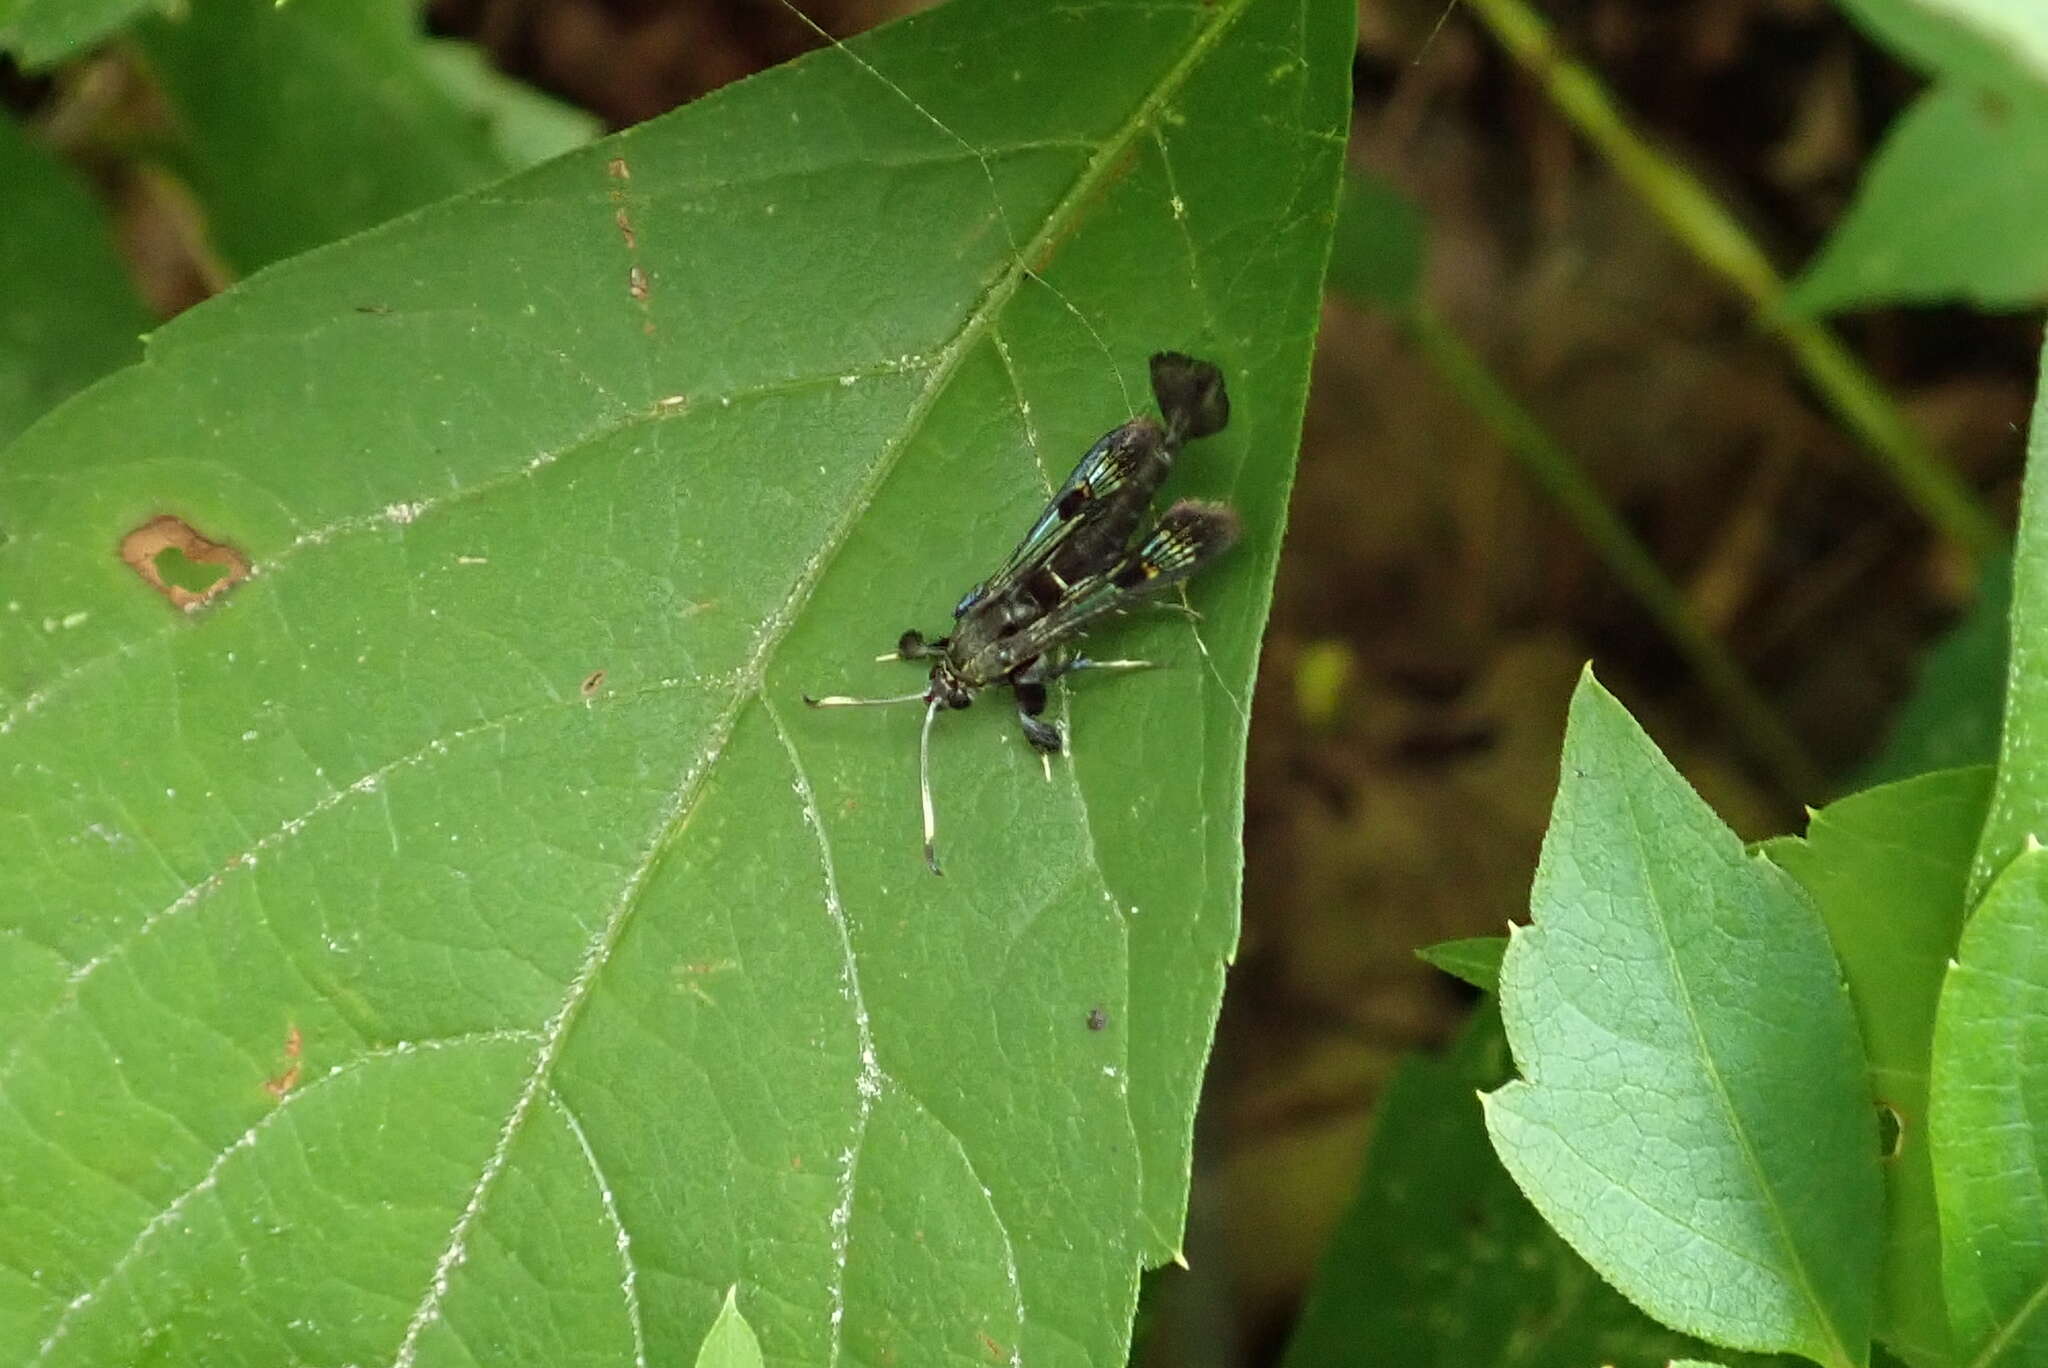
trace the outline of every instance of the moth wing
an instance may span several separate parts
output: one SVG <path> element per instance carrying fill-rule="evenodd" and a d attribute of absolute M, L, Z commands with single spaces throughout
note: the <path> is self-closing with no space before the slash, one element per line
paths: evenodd
<path fill-rule="evenodd" d="M 958 619 L 984 598 L 1050 561 L 1081 531 L 1094 525 L 1121 551 L 1124 540 L 1172 466 L 1160 428 L 1149 419 L 1138 419 L 1109 431 L 1087 451 L 1001 567 L 962 599 L 953 614 Z M 1102 526 L 1105 521 L 1122 523 L 1122 529 Z"/>
<path fill-rule="evenodd" d="M 1076 582 L 1060 603 L 1001 642 L 1006 655 L 1018 663 L 1044 653 L 1097 618 L 1137 599 L 1149 597 L 1185 580 L 1236 542 L 1242 528 L 1237 513 L 1226 505 L 1184 499 L 1171 506 L 1143 541 L 1109 569 Z"/>

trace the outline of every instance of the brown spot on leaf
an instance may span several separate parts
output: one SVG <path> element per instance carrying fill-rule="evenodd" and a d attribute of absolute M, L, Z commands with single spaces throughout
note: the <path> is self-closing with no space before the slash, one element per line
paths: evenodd
<path fill-rule="evenodd" d="M 249 560 L 233 546 L 210 539 L 176 516 L 160 514 L 128 533 L 120 542 L 120 557 L 148 584 L 184 612 L 194 612 L 249 575 Z"/>
<path fill-rule="evenodd" d="M 301 1076 L 302 1036 L 299 1028 L 294 1025 L 287 1030 L 284 1046 L 284 1055 L 288 1065 L 281 1073 L 265 1081 L 264 1089 L 280 1100 L 295 1087 Z"/>
<path fill-rule="evenodd" d="M 606 173 L 613 178 L 623 181 L 630 180 L 631 176 L 630 168 L 626 160 L 622 157 L 614 157 L 607 162 Z"/>
<path fill-rule="evenodd" d="M 606 671 L 600 668 L 594 670 L 583 679 L 580 686 L 580 692 L 585 699 L 593 698 L 602 687 L 606 676 Z"/>

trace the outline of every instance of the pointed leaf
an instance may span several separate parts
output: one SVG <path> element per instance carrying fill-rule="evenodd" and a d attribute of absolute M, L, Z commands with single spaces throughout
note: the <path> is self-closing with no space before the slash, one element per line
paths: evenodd
<path fill-rule="evenodd" d="M 2048 384 L 2038 384 L 2028 439 L 2027 467 L 2013 556 L 2009 662 L 2004 717 L 1991 805 L 1972 868 L 1971 895 L 1973 901 L 2029 840 L 2048 832 L 2048 663 L 2038 653 L 2048 638 Z M 2044 351 L 2043 375 L 2048 377 L 2048 351 Z"/>
<path fill-rule="evenodd" d="M 728 1289 L 724 1302 L 695 1359 L 697 1368 L 762 1368 L 763 1358 L 758 1339 L 737 1305 L 737 1287 Z"/>
<path fill-rule="evenodd" d="M 1440 943 L 1418 950 L 1420 957 L 1435 967 L 1485 992 L 1497 992 L 1500 964 L 1509 940 L 1502 936 L 1464 938 Z"/>
<path fill-rule="evenodd" d="M 1594 1267 L 1659 1321 L 1708 1341 L 1751 1350 L 1796 1352 L 1832 1366 L 1865 1362 L 1880 1231 L 1876 1130 L 1851 1008 L 1818 915 L 1789 877 L 1744 847 L 1665 760 L 1623 708 L 1587 675 L 1572 700 L 1559 790 L 1531 898 L 1533 926 L 1513 936 L 1501 969 L 1501 1006 L 1523 1078 L 1487 1096 L 1486 1119 L 1498 1153 L 1538 1209 Z"/>
<path fill-rule="evenodd" d="M 1348 110 L 1351 7 L 1343 0 L 1116 1 L 1063 8 L 974 0 L 811 57 L 493 187 L 271 269 L 158 333 L 145 360 L 48 417 L 0 460 L 0 497 L 26 534 L 0 546 L 0 576 L 24 602 L 0 632 L 0 1357 L 87 1365 L 135 1360 L 565 1363 L 689 1362 L 734 1284 L 769 1359 L 1121 1362 L 1141 1265 L 1173 1252 L 1185 1212 L 1191 1118 L 1237 918 L 1244 712 L 1291 473 Z M 1216 358 L 1232 384 L 1231 427 L 1188 448 L 1173 491 L 1233 500 L 1245 539 L 1192 587 L 1200 621 L 1161 611 L 1105 628 L 1103 644 L 1170 667 L 1072 688 L 1072 750 L 1045 783 L 999 695 L 941 721 L 933 758 L 948 875 L 933 879 L 918 857 L 914 711 L 807 713 L 802 692 L 916 688 L 914 668 L 870 661 L 910 624 L 936 631 L 1091 439 L 1143 406 L 1146 353 L 1169 346 Z"/>

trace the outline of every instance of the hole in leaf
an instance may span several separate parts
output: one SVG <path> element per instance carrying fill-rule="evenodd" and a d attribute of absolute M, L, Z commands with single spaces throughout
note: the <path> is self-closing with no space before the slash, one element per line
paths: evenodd
<path fill-rule="evenodd" d="M 232 546 L 209 539 L 178 517 L 161 514 L 126 534 L 120 545 L 120 556 L 142 579 L 180 609 L 190 613 L 214 599 L 249 573 L 248 560 Z"/>
<path fill-rule="evenodd" d="M 1887 1103 L 1879 1102 L 1877 1106 L 1879 1127 L 1880 1155 L 1886 1160 L 1896 1159 L 1901 1152 L 1905 1127 L 1905 1120 L 1896 1109 Z"/>
<path fill-rule="evenodd" d="M 203 563 L 189 559 L 179 547 L 171 546 L 157 553 L 151 560 L 159 575 L 166 585 L 182 589 L 201 596 L 230 571 L 226 567 L 215 563 Z"/>

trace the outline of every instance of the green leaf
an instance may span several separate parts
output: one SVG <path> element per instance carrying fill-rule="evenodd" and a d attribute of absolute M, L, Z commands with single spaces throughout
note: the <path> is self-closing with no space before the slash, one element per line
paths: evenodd
<path fill-rule="evenodd" d="M 1485 992 L 1497 992 L 1500 964 L 1508 943 L 1507 937 L 1474 937 L 1449 941 L 1422 948 L 1416 953 L 1427 963 Z"/>
<path fill-rule="evenodd" d="M 1932 774 L 1847 797 L 1812 815 L 1806 838 L 1772 841 L 1766 848 L 1772 860 L 1799 880 L 1818 906 L 1839 956 L 1867 1053 L 1873 1094 L 1892 1115 L 1896 1144 L 1885 1165 L 1887 1237 L 1877 1317 L 1878 1335 L 1910 1363 L 1936 1365 L 1951 1361 L 1940 1279 L 1940 1239 L 1928 1138 L 1928 1079 L 1939 993 L 1963 923 L 1969 863 L 1989 798 L 1990 770 L 1976 768 Z"/>
<path fill-rule="evenodd" d="M 2007 637 L 2012 591 L 2011 559 L 2002 555 L 1983 564 L 1976 599 L 1965 614 L 1922 659 L 1916 685 L 1896 717 L 1883 748 L 1857 776 L 1862 787 L 1942 769 L 1992 763 L 1997 757 L 2008 663 Z"/>
<path fill-rule="evenodd" d="M 700 1348 L 695 1362 L 698 1368 L 761 1368 L 763 1357 L 759 1342 L 752 1328 L 738 1309 L 736 1287 L 728 1289 L 724 1302 Z"/>
<path fill-rule="evenodd" d="M 2029 308 L 2048 300 L 2048 242 L 2038 228 L 2048 217 L 2048 88 L 2016 95 L 1950 82 L 1936 87 L 1900 117 L 1866 171 L 1847 214 L 1787 296 L 1791 308 L 1818 313 L 1878 303 L 1960 300 L 1991 310 Z"/>
<path fill-rule="evenodd" d="M 1489 1368 L 1586 1368 L 1662 1368 L 1675 1354 L 1699 1352 L 1705 1347 L 1651 1321 L 1606 1284 L 1543 1221 L 1505 1173 L 1487 1141 L 1476 1090 L 1501 1084 L 1510 1065 L 1498 1011 L 1483 1005 L 1444 1058 L 1407 1060 L 1376 1107 L 1373 1135 L 1357 1197 L 1344 1215 L 1318 1271 L 1287 1354 L 1288 1368 Z M 1741 1356 L 1739 1365 L 1786 1362 Z"/>
<path fill-rule="evenodd" d="M 1956 1344 L 1972 1368 L 2019 1368 L 2048 1360 L 2048 1129 L 2041 1118 L 2048 1115 L 2048 852 L 2032 844 L 1995 881 L 1964 932 L 1958 959 L 1942 992 L 1934 1052 L 1932 1139 L 1942 1222 L 1943 1272 Z"/>
<path fill-rule="evenodd" d="M 1877 39 L 1925 70 L 1979 84 L 2048 86 L 2048 11 L 2035 0 L 1841 0 L 1842 7 Z"/>
<path fill-rule="evenodd" d="M 1877 1138 L 1851 1007 L 1818 915 L 1793 882 L 1767 860 L 1747 853 L 1612 697 L 1587 675 L 1572 699 L 1559 790 L 1532 892 L 1533 927 L 1514 934 L 1502 965 L 1501 1002 L 1521 1080 L 1487 1096 L 1485 1117 L 1499 1155 L 1533 1203 L 1591 1265 L 1659 1321 L 1710 1342 L 1759 1351 L 1791 1351 L 1836 1366 L 1865 1361 L 1881 1228 Z"/>
<path fill-rule="evenodd" d="M 37 69 L 76 55 L 113 35 L 136 15 L 152 8 L 169 9 L 173 0 L 0 0 L 0 50 L 12 52 L 24 66 Z"/>
<path fill-rule="evenodd" d="M 1331 288 L 1362 303 L 1403 310 L 1415 300 L 1423 266 L 1426 230 L 1420 209 L 1396 188 L 1371 173 L 1354 170 L 1348 173 L 1332 246 L 1329 275 Z"/>
<path fill-rule="evenodd" d="M 2048 641 L 2048 385 L 2038 385 L 2028 441 L 2027 468 L 2013 558 L 2010 639 L 2014 646 L 2005 698 L 2005 713 L 1992 801 L 1972 869 L 1971 894 L 1973 901 L 2029 839 L 2048 831 L 2048 670 L 2034 653 L 2039 642 Z M 2044 374 L 2048 374 L 2048 353 L 2044 353 Z"/>
<path fill-rule="evenodd" d="M 139 337 L 149 321 L 112 246 L 103 216 L 87 192 L 66 169 L 36 146 L 13 121 L 0 116 L 0 184 L 6 188 L 6 210 L 0 220 L 0 394 L 0 444 L 8 440 L 59 401 L 103 374 L 140 357 Z M 0 509 L 0 536 L 6 535 L 10 518 Z"/>
<path fill-rule="evenodd" d="M 555 99 L 495 68 L 484 51 L 470 42 L 428 38 L 419 53 L 427 71 L 458 106 L 484 124 L 497 159 L 507 168 L 528 166 L 582 146 L 602 133 L 602 122 L 594 115 Z"/>
<path fill-rule="evenodd" d="M 1245 709 L 1286 506 L 1349 109 L 1352 7 L 1344 0 L 1117 0 L 1075 8 L 974 0 L 814 55 L 514 179 L 270 269 L 160 330 L 145 361 L 50 415 L 0 461 L 0 496 L 27 534 L 0 546 L 0 575 L 24 603 L 0 630 L 0 1359 L 215 1362 L 688 1362 L 735 1283 L 770 1360 L 1122 1361 L 1140 1265 L 1172 1254 L 1185 1216 L 1191 1120 L 1238 916 Z M 1233 500 L 1245 539 L 1191 590 L 1201 621 L 1158 611 L 1104 629 L 1102 644 L 1169 667 L 1072 688 L 1072 750 L 1044 781 L 1000 694 L 942 719 L 932 748 L 946 877 L 919 860 L 915 709 L 807 713 L 803 691 L 917 688 L 914 667 L 871 660 L 912 623 L 930 630 L 1009 547 L 1089 441 L 1143 406 L 1145 355 L 1166 345 L 1217 358 L 1233 386 L 1230 429 L 1189 447 L 1172 490 Z M 150 566 L 163 547 L 227 569 L 204 603 L 179 612 L 117 552 Z"/>
<path fill-rule="evenodd" d="M 421 34 L 417 0 L 205 0 L 170 18 L 153 18 L 136 29 L 140 46 L 175 115 L 184 140 L 176 161 L 205 208 L 214 246 L 228 263 L 244 273 L 492 180 L 534 159 L 510 157 L 488 100 L 451 94 L 446 58 Z"/>

